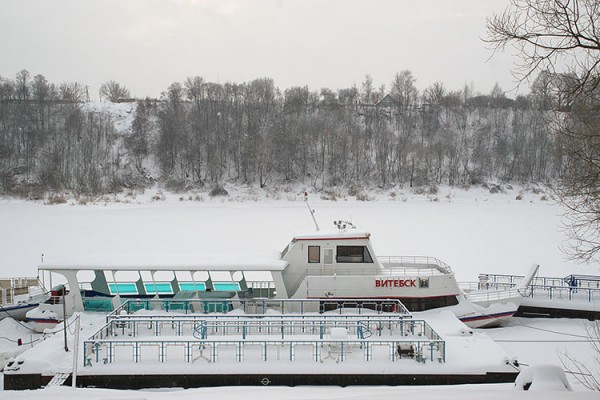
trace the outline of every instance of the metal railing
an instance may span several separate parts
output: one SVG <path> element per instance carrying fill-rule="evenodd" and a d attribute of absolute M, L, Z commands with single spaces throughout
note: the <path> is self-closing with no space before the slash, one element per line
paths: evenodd
<path fill-rule="evenodd" d="M 522 291 L 515 289 L 508 289 L 506 290 L 479 290 L 472 292 L 465 292 L 465 297 L 469 300 L 476 303 L 480 302 L 493 301 L 507 300 L 511 299 L 520 298 L 524 296 Z"/>
<path fill-rule="evenodd" d="M 138 363 L 147 359 L 164 362 L 175 357 L 188 363 L 203 359 L 211 363 L 221 360 L 242 362 L 247 355 L 254 359 L 265 361 L 282 359 L 282 351 L 286 354 L 283 358 L 292 361 L 299 359 L 309 359 L 322 362 L 330 357 L 338 362 L 351 358 L 367 361 L 385 358 L 394 361 L 403 358 L 410 358 L 420 362 L 432 361 L 445 362 L 445 342 L 425 321 L 384 318 L 372 318 L 366 319 L 362 316 L 344 316 L 336 315 L 299 318 L 289 318 L 285 316 L 258 318 L 235 319 L 218 316 L 209 319 L 199 316 L 180 316 L 185 318 L 146 318 L 132 317 L 112 319 L 94 335 L 84 342 L 84 366 L 102 363 L 110 363 L 123 360 Z M 298 350 L 303 350 L 300 357 Z"/>
<path fill-rule="evenodd" d="M 152 299 L 128 300 L 108 315 L 107 320 L 125 313 L 130 314 L 142 310 L 172 312 L 183 314 L 227 314 L 234 310 L 247 314 L 262 315 L 269 313 L 291 314 L 302 315 L 308 313 L 331 313 L 373 314 L 392 313 L 396 317 L 410 318 L 412 315 L 404 305 L 398 299 L 339 299 L 334 299 L 192 299 L 188 300 Z"/>
<path fill-rule="evenodd" d="M 600 301 L 600 289 L 592 288 L 568 287 L 549 286 L 539 285 L 533 285 L 528 288 L 529 297 L 534 298 L 541 298 L 553 300 L 581 301 L 586 302 L 593 302 Z"/>
<path fill-rule="evenodd" d="M 392 362 L 407 358 L 424 363 L 428 361 L 445 363 L 445 341 L 415 340 L 342 340 L 336 339 L 312 340 L 304 339 L 288 340 L 268 339 L 246 340 L 229 340 L 160 340 L 130 341 L 124 340 L 84 342 L 84 366 L 91 367 L 95 364 L 108 364 L 125 359 L 130 362 L 139 363 L 148 360 L 153 360 L 163 363 L 175 358 L 190 364 L 202 360 L 212 364 L 218 361 L 235 361 L 240 362 L 250 358 L 266 362 L 286 360 L 292 361 L 309 360 L 321 363 L 330 358 L 336 362 L 357 361 L 388 360 Z M 298 354 L 300 349 L 304 350 L 303 355 Z"/>
<path fill-rule="evenodd" d="M 552 277 L 534 277 L 526 292 L 526 297 L 556 300 L 581 301 L 589 302 L 600 301 L 600 277 L 580 275 L 571 275 L 564 278 Z M 509 290 L 518 284 L 524 276 L 516 275 L 490 274 L 479 274 L 478 288 L 482 293 L 489 289 L 491 294 L 496 290 L 500 290 L 504 289 Z"/>
<path fill-rule="evenodd" d="M 326 334 L 328 329 L 341 327 L 355 332 L 360 336 L 380 336 L 383 329 L 405 335 L 409 332 L 414 335 L 423 336 L 438 340 L 442 339 L 427 324 L 420 320 L 404 319 L 391 315 L 386 316 L 376 315 L 325 315 L 295 316 L 291 315 L 271 316 L 244 316 L 238 315 L 210 316 L 196 315 L 166 316 L 158 315 L 142 316 L 129 315 L 112 318 L 98 331 L 89 340 L 105 339 L 115 335 L 125 335 L 130 336 L 151 335 L 155 336 L 168 335 L 180 336 L 185 335 L 201 336 L 204 340 L 208 334 L 231 335 L 239 335 L 244 339 L 249 335 L 256 334 L 267 335 L 280 334 L 282 339 L 290 335 L 317 335 L 321 338 Z"/>
<path fill-rule="evenodd" d="M 14 303 L 21 300 L 29 300 L 33 298 L 36 298 L 41 301 L 41 299 L 45 294 L 45 290 L 38 278 L 26 277 L 18 277 L 16 278 L 0 278 L 0 305 L 6 305 Z"/>
<path fill-rule="evenodd" d="M 384 273 L 392 275 L 428 276 L 444 274 L 444 275 L 453 273 L 451 267 L 442 261 L 434 257 L 424 256 L 378 256 L 378 260 L 384 268 Z"/>

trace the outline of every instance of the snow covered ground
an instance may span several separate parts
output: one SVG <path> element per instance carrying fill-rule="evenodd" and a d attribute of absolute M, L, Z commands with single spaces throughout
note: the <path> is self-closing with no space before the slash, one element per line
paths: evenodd
<path fill-rule="evenodd" d="M 205 193 L 198 195 L 199 201 L 193 196 L 148 192 L 143 196 L 121 198 L 121 202 L 70 205 L 74 202 L 51 206 L 17 200 L 0 200 L 0 244 L 0 276 L 35 275 L 43 253 L 45 261 L 57 257 L 96 253 L 249 253 L 253 252 L 264 253 L 281 250 L 297 231 L 315 230 L 302 196 L 296 192 L 279 194 L 280 199 L 254 197 L 248 193 L 212 198 Z M 322 228 L 333 228 L 332 221 L 339 219 L 351 220 L 355 225 L 372 233 L 373 244 L 378 255 L 428 255 L 437 257 L 453 267 L 459 281 L 476 281 L 478 273 L 503 273 L 524 274 L 532 263 L 538 263 L 544 276 L 563 276 L 573 273 L 599 274 L 600 268 L 596 265 L 582 265 L 567 261 L 559 248 L 564 238 L 561 226 L 561 208 L 549 201 L 540 200 L 545 194 L 524 193 L 522 200 L 514 200 L 520 191 L 516 189 L 504 194 L 492 194 L 482 189 L 463 190 L 443 188 L 435 195 L 415 195 L 403 190 L 373 195 L 374 201 L 358 201 L 353 197 L 326 202 L 313 195 L 309 201 Z M 165 200 L 152 201 L 154 195 Z"/>
<path fill-rule="evenodd" d="M 21 400 L 31 400 L 43 398 L 45 400 L 72 400 L 84 398 L 88 400 L 164 400 L 176 398 L 180 400 L 189 400 L 203 398 L 210 398 L 256 400 L 347 400 L 356 399 L 389 400 L 401 398 L 415 400 L 463 400 L 469 398 L 479 398 L 489 400 L 576 400 L 598 399 L 598 393 L 529 391 L 515 391 L 505 385 L 469 385 L 465 386 L 417 387 L 406 386 L 402 387 L 294 387 L 239 387 L 152 391 L 124 391 L 93 389 L 50 388 L 42 391 L 18 392 L 8 392 L 0 393 L 0 399 Z"/>
<path fill-rule="evenodd" d="M 78 205 L 73 201 L 53 206 L 16 200 L 0 200 L 0 276 L 35 276 L 40 262 L 65 256 L 95 253 L 242 253 L 280 251 L 296 232 L 315 230 L 300 190 L 293 190 L 274 195 L 230 191 L 230 198 L 211 198 L 205 193 L 191 196 L 147 191 L 145 195 L 119 197 L 119 202 L 101 200 L 89 205 Z M 598 265 L 581 265 L 567 261 L 559 248 L 564 239 L 561 227 L 561 209 L 539 193 L 514 189 L 496 195 L 484 189 L 461 190 L 442 187 L 436 195 L 416 195 L 407 190 L 368 194 L 372 201 L 359 201 L 349 195 L 330 202 L 313 196 L 310 203 L 322 228 L 330 228 L 333 220 L 345 219 L 370 232 L 377 255 L 429 255 L 437 257 L 451 265 L 459 281 L 475 281 L 479 273 L 524 274 L 532 262 L 541 264 L 541 275 L 562 277 L 572 273 L 600 275 Z M 223 388 L 188 390 L 175 394 L 182 399 L 211 396 L 243 397 L 247 399 L 323 399 L 365 397 L 383 399 L 399 397 L 459 399 L 476 393 L 491 399 L 521 398 L 544 399 L 592 398 L 592 393 L 542 395 L 512 391 L 511 385 L 444 387 L 313 388 Z M 516 318 L 506 327 L 485 331 L 505 348 L 510 356 L 526 364 L 560 364 L 561 353 L 567 353 L 582 361 L 590 361 L 595 357 L 585 339 L 585 320 L 537 320 Z M 65 399 L 87 397 L 91 399 L 164 399 L 173 397 L 173 392 L 82 390 L 58 388 L 44 391 L 44 397 Z M 0 336 L 29 338 L 18 326 L 0 322 Z M 0 398 L 33 399 L 41 397 L 39 391 L 14 393 L 0 392 Z M 9 341 L 0 340 L 0 352 L 13 351 Z M 576 390 L 583 389 L 570 379 Z"/>

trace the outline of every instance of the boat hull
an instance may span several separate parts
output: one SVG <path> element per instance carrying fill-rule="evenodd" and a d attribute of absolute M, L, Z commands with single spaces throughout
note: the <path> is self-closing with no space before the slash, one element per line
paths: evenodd
<path fill-rule="evenodd" d="M 8 317 L 12 318 L 16 320 L 25 320 L 27 312 L 34 309 L 39 306 L 39 303 L 27 303 L 7 305 L 0 306 L 0 320 Z"/>
<path fill-rule="evenodd" d="M 513 316 L 517 312 L 512 310 L 505 312 L 490 314 L 483 314 L 471 316 L 464 316 L 462 317 L 458 316 L 459 320 L 464 323 L 471 328 L 490 328 L 500 326 L 504 321 Z"/>
<path fill-rule="evenodd" d="M 39 333 L 43 333 L 47 329 L 52 329 L 64 320 L 63 319 L 62 304 L 49 304 L 45 303 L 27 312 L 25 321 L 31 324 L 33 330 Z"/>

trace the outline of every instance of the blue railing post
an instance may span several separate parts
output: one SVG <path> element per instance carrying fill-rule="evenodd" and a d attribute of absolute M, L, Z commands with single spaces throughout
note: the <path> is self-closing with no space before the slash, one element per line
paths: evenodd
<path fill-rule="evenodd" d="M 433 363 L 434 357 L 433 355 L 434 351 L 434 344 L 435 346 L 434 342 L 430 342 L 429 344 L 430 348 L 430 361 L 432 361 Z"/>

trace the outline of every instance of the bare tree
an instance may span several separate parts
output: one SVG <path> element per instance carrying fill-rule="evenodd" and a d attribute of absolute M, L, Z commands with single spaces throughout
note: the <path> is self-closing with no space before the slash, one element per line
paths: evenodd
<path fill-rule="evenodd" d="M 113 103 L 117 102 L 121 99 L 125 99 L 130 97 L 130 93 L 127 88 L 112 80 L 108 80 L 110 81 L 103 83 L 100 87 L 100 96 L 106 98 Z"/>
<path fill-rule="evenodd" d="M 596 0 L 510 0 L 510 4 L 503 13 L 495 15 L 487 20 L 488 36 L 485 41 L 490 44 L 494 51 L 505 49 L 506 45 L 511 45 L 517 50 L 520 59 L 519 68 L 515 71 L 521 79 L 529 78 L 535 71 L 548 70 L 552 72 L 565 68 L 575 73 L 581 80 L 581 87 L 597 87 L 599 82 L 600 52 L 600 2 Z"/>
<path fill-rule="evenodd" d="M 554 83 L 558 97 L 559 106 L 551 115 L 553 125 L 558 135 L 557 139 L 565 162 L 557 195 L 562 204 L 566 207 L 568 220 L 566 227 L 570 240 L 565 247 L 567 254 L 574 259 L 585 261 L 595 260 L 600 253 L 600 154 L 600 121 L 598 115 L 600 108 L 600 0 L 510 0 L 510 4 L 504 12 L 487 20 L 488 36 L 486 40 L 496 52 L 511 44 L 517 51 L 520 61 L 516 74 L 523 81 L 538 72 L 549 71 Z"/>
<path fill-rule="evenodd" d="M 59 90 L 59 98 L 64 101 L 73 102 L 83 102 L 86 96 L 86 88 L 82 84 L 75 82 L 65 82 L 60 85 Z"/>
<path fill-rule="evenodd" d="M 578 382 L 588 389 L 596 391 L 600 391 L 600 364 L 597 362 L 592 365 L 582 362 L 567 353 L 561 354 L 560 355 L 562 363 Z M 600 341 L 596 338 L 600 337 L 600 321 L 594 321 L 588 323 L 586 326 L 586 338 L 588 339 L 593 352 L 596 354 L 600 354 Z"/>

